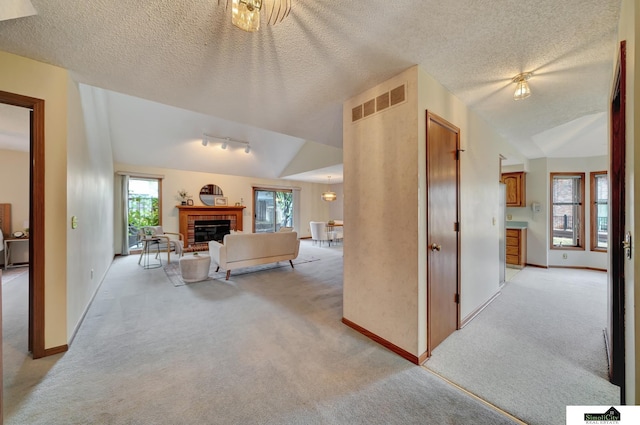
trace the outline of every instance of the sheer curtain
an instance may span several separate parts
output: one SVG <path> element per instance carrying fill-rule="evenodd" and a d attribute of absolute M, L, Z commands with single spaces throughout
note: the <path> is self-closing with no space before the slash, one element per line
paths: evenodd
<path fill-rule="evenodd" d="M 300 216 L 301 194 L 301 188 L 293 188 L 293 225 L 294 231 L 298 233 L 298 236 L 300 236 Z"/>
<path fill-rule="evenodd" d="M 121 191 L 122 213 L 122 224 L 123 222 L 122 231 L 122 240 L 121 255 L 125 256 L 129 255 L 129 245 L 128 241 L 129 239 L 128 235 L 129 231 L 128 220 L 128 197 L 129 175 L 121 175 Z"/>

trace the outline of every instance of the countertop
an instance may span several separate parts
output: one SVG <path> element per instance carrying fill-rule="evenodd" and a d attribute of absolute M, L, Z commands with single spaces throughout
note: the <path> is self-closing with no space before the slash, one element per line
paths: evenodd
<path fill-rule="evenodd" d="M 528 223 L 523 221 L 506 221 L 506 228 L 509 229 L 527 229 L 528 225 Z"/>

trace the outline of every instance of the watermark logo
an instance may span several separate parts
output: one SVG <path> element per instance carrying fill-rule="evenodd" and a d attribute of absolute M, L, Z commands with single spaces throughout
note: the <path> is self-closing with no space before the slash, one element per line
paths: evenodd
<path fill-rule="evenodd" d="M 566 425 L 602 425 L 606 424 L 617 425 L 635 425 L 640 424 L 640 406 L 634 405 L 611 406 L 604 405 L 594 406 L 584 405 L 582 406 L 566 406 Z"/>
<path fill-rule="evenodd" d="M 606 412 L 602 413 L 584 413 L 584 419 L 585 423 L 590 424 L 606 424 L 617 423 L 621 421 L 621 414 L 617 409 L 612 406 Z"/>

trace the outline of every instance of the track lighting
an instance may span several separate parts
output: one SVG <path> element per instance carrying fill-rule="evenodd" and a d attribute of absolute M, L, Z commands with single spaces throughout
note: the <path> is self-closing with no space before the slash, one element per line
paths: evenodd
<path fill-rule="evenodd" d="M 202 142 L 203 146 L 207 146 L 210 143 L 221 143 L 221 149 L 226 150 L 229 146 L 231 144 L 239 145 L 244 146 L 245 153 L 249 154 L 251 150 L 250 144 L 246 141 L 236 140 L 229 137 L 220 137 L 209 135 L 205 133 L 203 136 Z"/>

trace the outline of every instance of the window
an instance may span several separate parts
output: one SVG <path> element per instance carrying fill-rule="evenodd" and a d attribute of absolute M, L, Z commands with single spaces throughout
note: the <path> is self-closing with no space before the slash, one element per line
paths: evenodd
<path fill-rule="evenodd" d="M 254 188 L 254 233 L 276 232 L 282 227 L 293 227 L 293 223 L 294 199 L 292 190 L 282 189 Z"/>
<path fill-rule="evenodd" d="M 585 173 L 551 173 L 551 202 L 552 208 L 551 221 L 551 249 L 584 249 L 584 183 Z"/>
<path fill-rule="evenodd" d="M 591 218 L 591 250 L 596 251 L 606 251 L 608 247 L 608 178 L 606 170 L 599 172 L 590 172 Z"/>
<path fill-rule="evenodd" d="M 160 225 L 160 206 L 160 188 L 161 180 L 153 178 L 138 178 L 133 176 L 129 178 L 128 193 L 128 223 L 129 229 L 128 233 L 129 241 L 130 250 L 141 249 L 138 239 L 138 229 L 142 226 L 153 226 Z"/>

